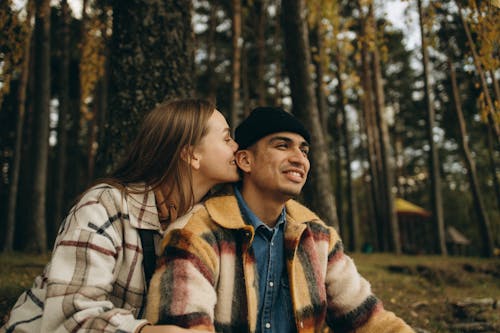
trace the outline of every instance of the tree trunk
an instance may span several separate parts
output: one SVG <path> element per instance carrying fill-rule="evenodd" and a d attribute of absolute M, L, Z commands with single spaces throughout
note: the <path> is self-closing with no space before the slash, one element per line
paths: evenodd
<path fill-rule="evenodd" d="M 489 164 L 492 175 L 493 181 L 494 191 L 495 189 L 496 201 L 498 210 L 500 211 L 500 183 L 498 175 L 496 171 L 496 165 L 495 161 L 493 135 L 491 127 L 487 127 L 488 135 L 488 148 Z"/>
<path fill-rule="evenodd" d="M 210 5 L 208 28 L 206 44 L 207 46 L 207 74 L 208 86 L 207 99 L 211 100 L 214 104 L 216 102 L 217 91 L 215 65 L 216 57 L 216 38 L 217 16 L 217 6 L 215 2 L 212 2 Z"/>
<path fill-rule="evenodd" d="M 68 152 L 67 149 L 68 138 L 67 133 L 68 128 L 69 94 L 69 25 L 71 19 L 67 0 L 61 0 L 62 29 L 60 37 L 62 41 L 60 83 L 61 90 L 59 98 L 59 118 L 58 127 L 57 154 L 56 171 L 55 169 L 56 179 L 55 202 L 54 222 L 57 226 L 62 221 L 65 208 L 65 202 L 66 166 Z"/>
<path fill-rule="evenodd" d="M 36 0 L 35 39 L 35 96 L 36 138 L 36 143 L 33 191 L 33 221 L 35 228 L 36 242 L 34 250 L 40 253 L 45 253 L 47 249 L 46 220 L 46 200 L 48 161 L 49 133 L 50 90 L 50 0 Z"/>
<path fill-rule="evenodd" d="M 232 75 L 231 98 L 231 126 L 234 130 L 239 123 L 240 94 L 241 72 L 241 58 L 243 41 L 242 43 L 241 22 L 241 0 L 232 0 Z"/>
<path fill-rule="evenodd" d="M 178 98 L 192 96 L 193 78 L 193 34 L 191 24 L 191 2 L 168 0 L 163 1 L 143 0 L 117 1 L 113 1 L 113 32 L 110 51 L 110 88 L 105 141 L 97 159 L 97 168 L 107 174 L 111 171 L 123 155 L 125 149 L 137 131 L 137 124 L 141 122 L 145 113 L 149 112 L 157 103 L 172 97 Z"/>
<path fill-rule="evenodd" d="M 401 254 L 401 248 L 399 226 L 394 203 L 394 195 L 392 190 L 394 185 L 394 166 L 389 155 L 390 151 L 390 141 L 388 127 L 385 115 L 385 98 L 383 88 L 383 82 L 380 64 L 380 58 L 378 48 L 376 41 L 376 33 L 377 29 L 373 11 L 373 6 L 371 3 L 369 13 L 370 21 L 373 27 L 375 46 L 373 49 L 373 70 L 377 118 L 381 142 L 381 152 L 383 171 L 383 177 L 385 181 L 385 185 L 383 189 L 386 200 L 386 207 L 390 234 L 391 248 L 396 254 Z"/>
<path fill-rule="evenodd" d="M 311 152 L 310 156 L 312 167 L 309 176 L 309 184 L 314 190 L 310 192 L 314 195 L 309 198 L 312 208 L 330 225 L 338 229 L 338 223 L 331 179 L 330 163 L 327 152 L 326 142 L 323 132 L 311 75 L 308 68 L 311 64 L 306 15 L 304 0 L 291 0 L 282 2 L 282 18 L 284 30 L 286 55 L 286 65 L 290 80 L 290 85 L 294 112 L 311 132 Z"/>
<path fill-rule="evenodd" d="M 480 231 L 482 240 L 482 256 L 487 257 L 491 257 L 493 254 L 494 247 L 490 224 L 483 201 L 478 179 L 475 163 L 472 157 L 468 142 L 468 135 L 464 118 L 461 106 L 461 101 L 459 95 L 457 82 L 455 73 L 451 59 L 448 59 L 448 64 L 450 73 L 450 77 L 452 85 L 452 93 L 456 112 L 460 130 L 460 135 L 461 147 L 467 166 L 469 179 L 472 191 L 475 209 L 479 220 Z"/>
<path fill-rule="evenodd" d="M 255 79 L 256 83 L 257 103 L 262 106 L 266 104 L 266 82 L 264 77 L 265 73 L 265 38 L 266 16 L 266 10 L 267 8 L 265 0 L 255 0 L 254 5 L 257 13 L 256 24 L 256 46 L 257 56 L 256 75 Z"/>
<path fill-rule="evenodd" d="M 24 53 L 21 65 L 18 92 L 18 117 L 16 125 L 16 137 L 13 156 L 11 180 L 8 199 L 7 214 L 5 242 L 3 248 L 3 252 L 10 252 L 13 250 L 16 221 L 17 199 L 19 187 L 19 179 L 21 164 L 21 159 L 23 140 L 23 127 L 25 118 L 26 104 L 26 95 L 28 84 L 31 44 L 32 35 L 31 20 L 34 9 L 34 4 L 33 0 L 29 0 L 27 6 L 27 12 L 26 23 L 29 27 L 24 46 Z"/>
<path fill-rule="evenodd" d="M 334 121 L 331 123 L 335 126 L 331 129 L 332 135 L 332 148 L 334 152 L 335 174 L 336 181 L 335 184 L 335 197 L 337 210 L 337 214 L 339 229 L 339 233 L 343 239 L 348 239 L 348 229 L 346 226 L 346 220 L 344 212 L 344 198 L 343 175 L 341 148 L 342 147 L 340 134 L 341 132 L 341 113 L 339 109 L 334 112 Z"/>
<path fill-rule="evenodd" d="M 323 133 L 326 139 L 328 139 L 327 132 L 328 134 L 328 111 L 327 100 L 325 92 L 325 86 L 323 81 L 324 77 L 324 71 L 323 67 L 322 62 L 324 58 L 324 51 L 322 45 L 322 36 L 321 32 L 320 23 L 316 23 L 311 32 L 311 45 L 313 48 L 312 59 L 316 72 L 316 83 L 315 88 L 316 96 L 318 103 L 318 109 L 321 121 Z M 327 140 L 327 146 L 331 146 L 328 143 L 329 140 Z"/>
<path fill-rule="evenodd" d="M 338 109 L 341 116 L 341 124 L 340 128 L 343 138 L 343 144 L 345 156 L 345 163 L 344 163 L 346 183 L 347 212 L 346 217 L 346 221 L 349 226 L 350 231 L 349 236 L 349 249 L 356 252 L 360 250 L 359 233 L 359 228 L 356 207 L 356 202 L 353 190 L 351 164 L 350 138 L 347 119 L 346 102 L 346 98 L 344 92 L 344 83 L 342 78 L 343 68 L 343 62 L 337 40 L 335 47 L 334 60 L 337 68 L 336 75 L 338 83 Z M 328 122 L 328 118 L 324 117 L 323 122 Z M 318 49 L 321 45 L 319 42 Z"/>
<path fill-rule="evenodd" d="M 373 95 L 373 82 L 371 73 L 369 51 L 369 41 L 373 39 L 373 32 L 371 32 L 372 27 L 368 23 L 368 18 L 360 14 L 361 37 L 362 39 L 361 48 L 362 74 L 362 86 L 363 90 L 362 101 L 362 106 L 367 142 L 370 178 L 370 191 L 373 204 L 377 238 L 377 249 L 380 251 L 388 250 L 386 235 L 387 235 L 386 228 L 387 223 L 384 212 L 385 202 L 381 195 L 381 175 L 382 169 L 381 160 L 380 143 L 375 116 L 375 109 Z M 357 4 L 360 13 L 362 13 L 362 5 L 359 0 Z"/>
<path fill-rule="evenodd" d="M 251 111 L 251 106 L 250 89 L 248 67 L 249 67 L 248 60 L 249 62 L 248 55 L 248 51 L 246 47 L 243 47 L 242 52 L 242 60 L 241 81 L 242 101 L 243 117 L 247 117 Z"/>
<path fill-rule="evenodd" d="M 342 114 L 342 129 L 345 157 L 345 161 L 344 168 L 345 166 L 346 187 L 347 209 L 347 223 L 350 228 L 350 235 L 349 239 L 350 250 L 358 252 L 360 249 L 359 232 L 359 226 L 357 216 L 356 202 L 353 189 L 351 163 L 350 138 L 347 119 L 347 115 L 345 102 L 343 81 L 341 77 L 340 66 L 340 60 L 338 56 L 339 49 L 337 47 L 337 54 L 336 59 L 338 67 L 337 74 L 337 79 L 339 83 L 338 90 L 339 102 L 339 108 Z"/>
<path fill-rule="evenodd" d="M 447 251 L 445 240 L 445 233 L 442 202 L 441 185 L 438 150 L 433 138 L 433 130 L 435 126 L 435 113 L 431 93 L 431 88 L 429 78 L 429 61 L 428 57 L 427 46 L 424 29 L 424 21 L 421 0 L 417 0 L 421 37 L 421 48 L 423 63 L 424 89 L 427 109 L 427 132 L 430 148 L 429 169 L 431 180 L 431 196 L 433 211 L 433 216 L 435 224 L 435 237 L 437 237 L 437 252 L 446 257 Z"/>
<path fill-rule="evenodd" d="M 462 8 L 459 3 L 459 1 L 455 1 L 455 2 L 459 9 L 459 13 L 466 35 L 467 39 L 473 58 L 477 73 L 479 76 L 482 89 L 488 110 L 488 114 L 487 115 L 490 126 L 492 127 L 495 133 L 496 137 L 496 142 L 498 143 L 500 139 L 500 127 L 497 118 L 494 104 L 490 95 L 488 87 L 486 80 L 485 74 L 482 67 L 480 58 L 476 51 L 475 43 L 472 38 L 470 30 L 462 12 Z"/>
<path fill-rule="evenodd" d="M 275 92 L 273 97 L 272 95 L 273 105 L 281 106 L 283 102 L 283 98 L 282 91 L 280 88 L 280 84 L 283 80 L 282 65 L 282 58 L 277 58 L 274 64 L 276 69 L 275 71 L 274 84 L 274 88 Z M 281 13 L 282 11 L 280 6 L 277 6 L 277 16 L 274 27 L 275 31 L 274 36 L 274 44 L 277 45 L 281 44 L 282 34 L 281 20 L 277 18 L 282 15 Z"/>

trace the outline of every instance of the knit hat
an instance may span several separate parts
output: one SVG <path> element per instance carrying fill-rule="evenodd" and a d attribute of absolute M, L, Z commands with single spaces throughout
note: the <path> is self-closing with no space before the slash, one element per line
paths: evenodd
<path fill-rule="evenodd" d="M 291 132 L 299 134 L 310 144 L 310 135 L 308 131 L 298 119 L 281 108 L 275 107 L 256 107 L 251 113 L 235 130 L 235 140 L 238 144 L 240 149 L 245 149 L 252 145 L 260 139 L 270 134 L 278 132 Z"/>

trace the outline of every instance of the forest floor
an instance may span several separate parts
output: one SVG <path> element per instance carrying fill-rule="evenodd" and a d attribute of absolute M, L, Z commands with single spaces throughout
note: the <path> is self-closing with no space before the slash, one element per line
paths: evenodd
<path fill-rule="evenodd" d="M 375 293 L 384 303 L 384 307 L 400 316 L 420 333 L 431 332 L 500 332 L 500 259 L 482 259 L 474 257 L 453 257 L 443 258 L 435 256 L 398 256 L 387 254 L 352 254 L 360 273 L 369 280 Z M 8 311 L 20 293 L 31 285 L 34 277 L 42 271 L 48 257 L 16 253 L 8 256 L 0 254 L 0 324 L 4 323 Z"/>

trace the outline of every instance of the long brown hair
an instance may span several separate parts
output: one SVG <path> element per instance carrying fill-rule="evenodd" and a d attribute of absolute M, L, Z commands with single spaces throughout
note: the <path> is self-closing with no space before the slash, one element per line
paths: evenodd
<path fill-rule="evenodd" d="M 168 188 L 167 195 L 177 190 L 181 198 L 177 208 L 179 216 L 184 213 L 194 204 L 194 196 L 192 188 L 192 182 L 191 169 L 181 157 L 182 149 L 197 145 L 206 134 L 208 121 L 215 109 L 215 105 L 209 101 L 200 99 L 178 99 L 162 103 L 157 106 L 145 117 L 141 127 L 126 156 L 116 169 L 107 179 L 100 180 L 118 187 L 126 193 L 134 191 L 127 186 L 133 184 L 144 183 L 149 189 Z"/>

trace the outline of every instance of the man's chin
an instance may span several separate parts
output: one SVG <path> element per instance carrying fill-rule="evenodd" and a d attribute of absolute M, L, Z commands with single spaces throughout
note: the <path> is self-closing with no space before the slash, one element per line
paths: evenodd
<path fill-rule="evenodd" d="M 292 199 L 300 195 L 302 187 L 299 189 L 286 189 L 282 191 L 282 194 L 288 199 Z"/>

